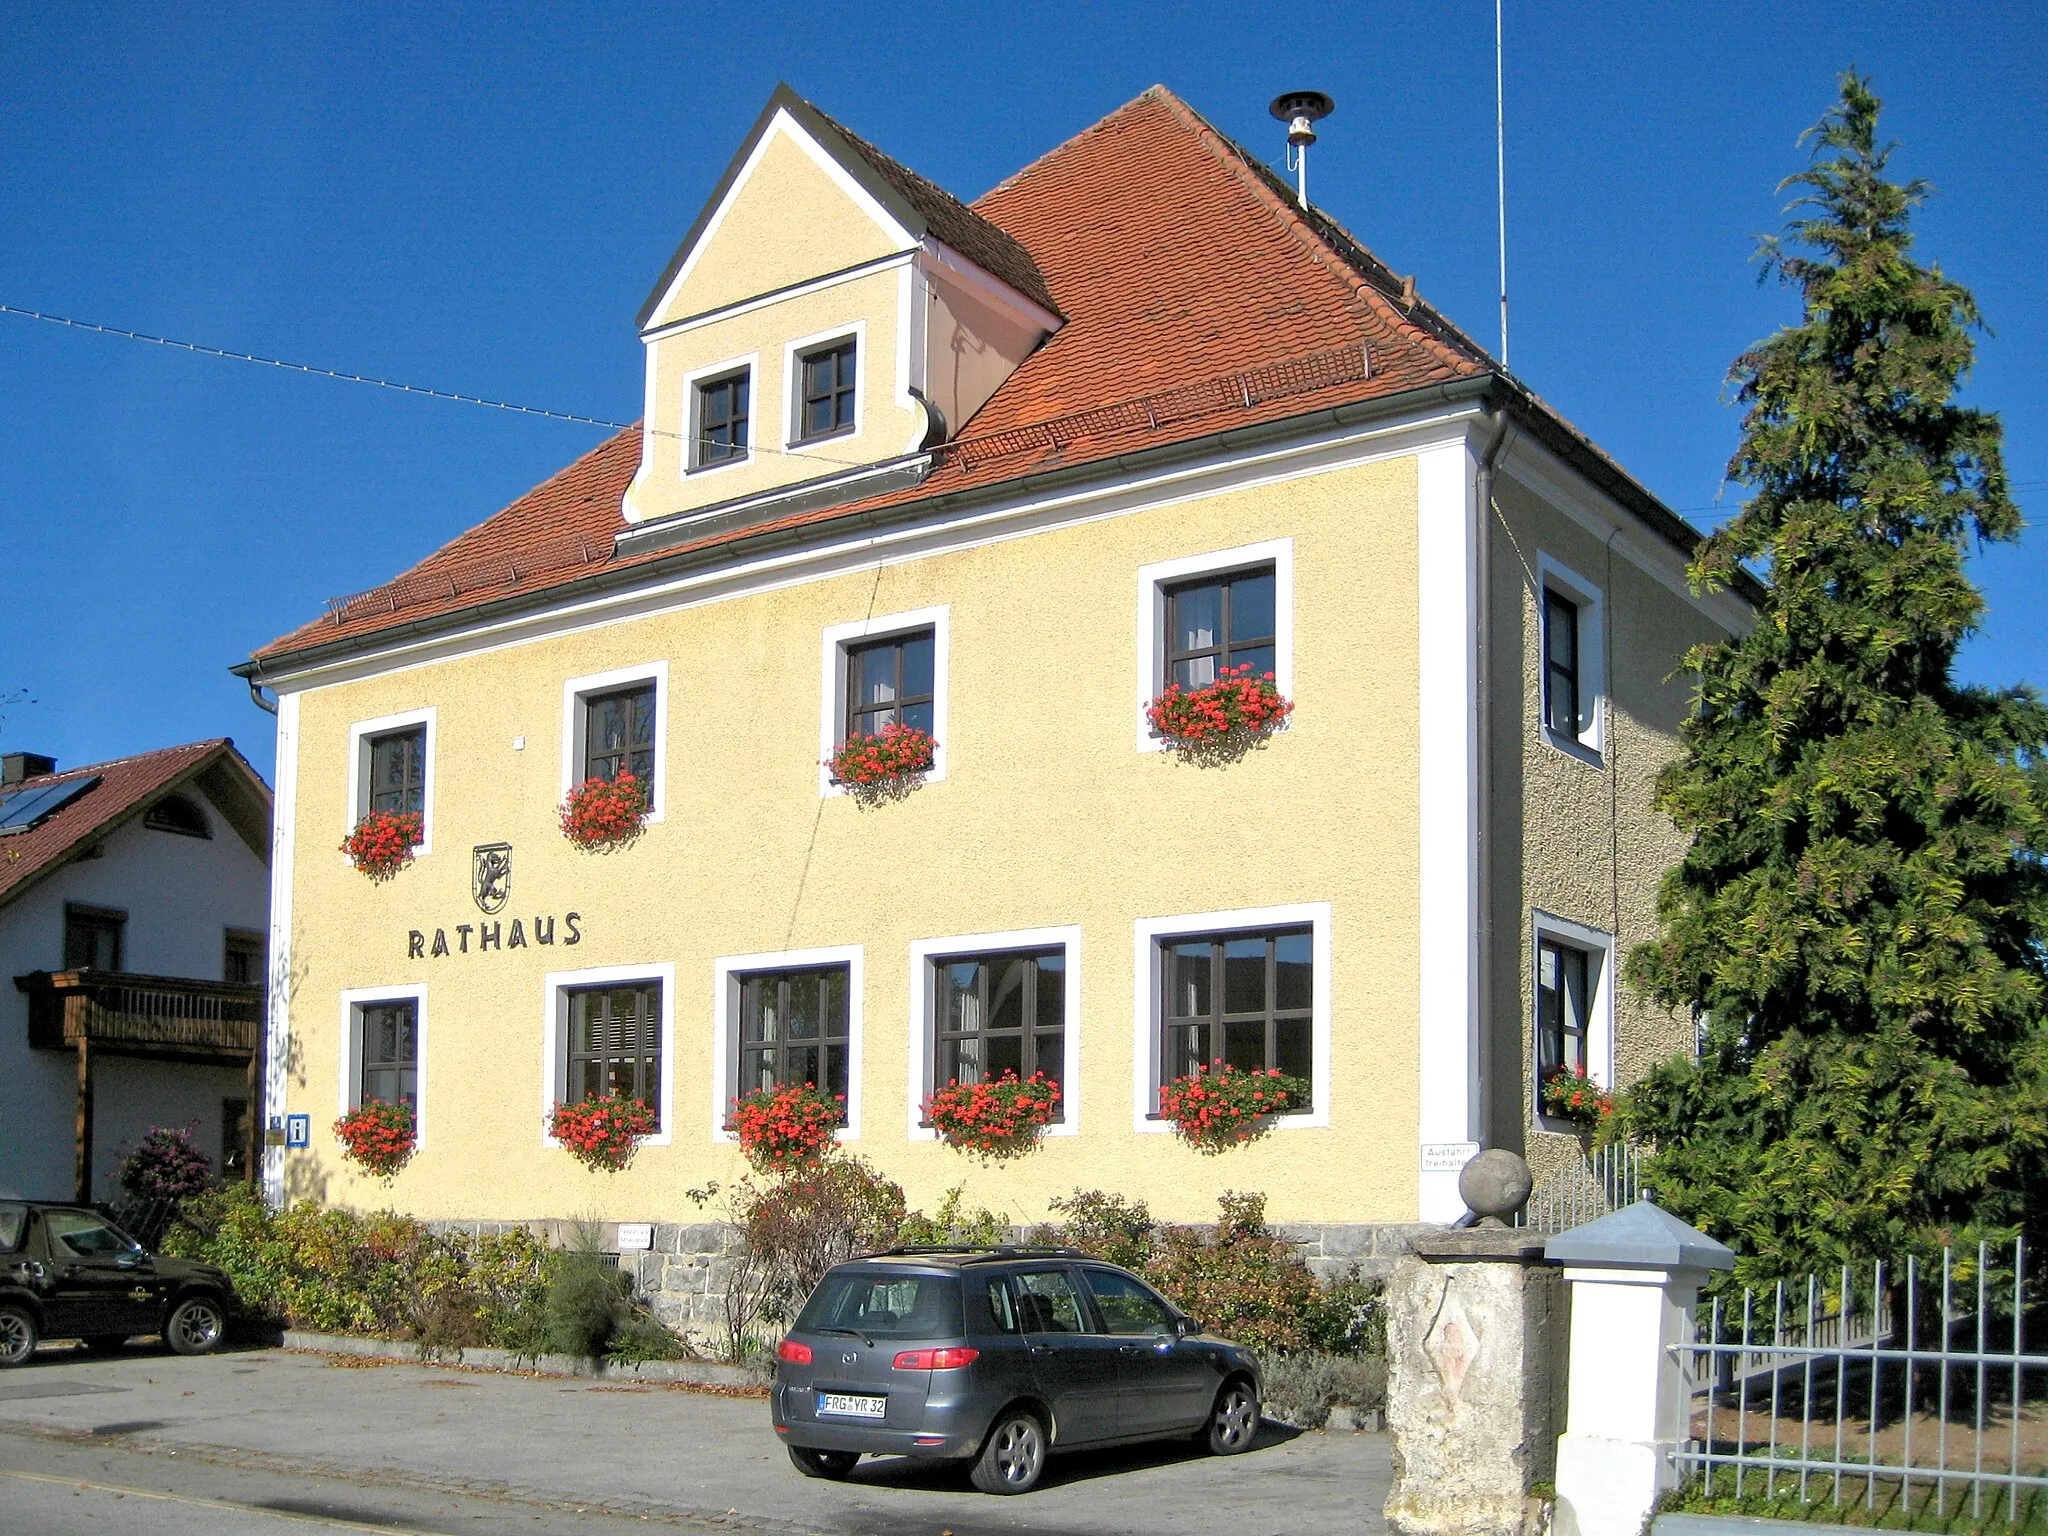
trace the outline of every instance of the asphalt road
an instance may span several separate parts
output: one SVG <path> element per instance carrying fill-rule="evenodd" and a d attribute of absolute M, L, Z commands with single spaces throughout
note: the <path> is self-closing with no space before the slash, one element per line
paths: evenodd
<path fill-rule="evenodd" d="M 977 1494 L 957 1469 L 869 1460 L 843 1485 L 799 1478 L 767 1425 L 766 1404 L 617 1379 L 596 1383 L 399 1364 L 334 1366 L 329 1357 L 261 1350 L 187 1361 L 133 1346 L 124 1356 L 106 1361 L 46 1349 L 33 1364 L 0 1375 L 0 1532 L 235 1536 L 339 1530 L 442 1533 L 507 1531 L 596 1536 L 655 1525 L 810 1536 L 1002 1536 L 1025 1531 L 1074 1536 L 1165 1536 L 1214 1531 L 1239 1536 L 1331 1536 L 1378 1532 L 1389 1479 L 1384 1435 L 1269 1432 L 1249 1455 L 1220 1460 L 1168 1445 L 1055 1459 L 1040 1490 L 1014 1500 Z"/>

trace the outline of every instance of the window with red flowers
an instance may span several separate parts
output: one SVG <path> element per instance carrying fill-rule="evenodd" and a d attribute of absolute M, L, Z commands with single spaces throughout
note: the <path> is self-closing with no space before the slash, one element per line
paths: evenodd
<path fill-rule="evenodd" d="M 815 1086 L 840 1104 L 840 1123 L 844 1124 L 850 1042 L 850 968 L 843 963 L 795 969 L 767 970 L 733 975 L 737 1005 L 733 1056 L 737 1071 L 732 1097 L 784 1087 Z"/>
<path fill-rule="evenodd" d="M 1039 1074 L 1059 1086 L 1064 1076 L 1068 976 L 1066 949 L 1058 948 L 946 956 L 931 960 L 931 1091 L 953 1084 L 994 1083 L 1009 1073 L 1025 1081 Z M 1064 1107 L 1052 1117 L 1055 1123 L 1065 1118 Z"/>
<path fill-rule="evenodd" d="M 1314 942 L 1310 926 L 1277 929 L 1166 937 L 1159 942 L 1158 961 L 1161 969 L 1160 1076 L 1163 1083 L 1192 1075 L 1199 1069 L 1277 1070 L 1287 1076 L 1314 1083 Z M 1312 1106 L 1298 1103 L 1296 1113 Z"/>
<path fill-rule="evenodd" d="M 656 1116 L 655 1133 L 660 1132 L 661 1076 L 664 1043 L 662 985 L 658 979 L 565 988 L 566 1042 L 563 1102 L 572 1104 L 621 1096 L 641 1102 Z"/>

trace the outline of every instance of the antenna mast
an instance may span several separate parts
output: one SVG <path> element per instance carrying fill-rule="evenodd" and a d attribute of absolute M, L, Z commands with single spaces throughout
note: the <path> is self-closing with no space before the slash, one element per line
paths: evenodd
<path fill-rule="evenodd" d="M 1499 250 L 1500 360 L 1503 369 L 1507 369 L 1509 356 L 1509 325 L 1505 189 L 1504 86 L 1502 11 L 1502 0 L 1495 0 L 1496 47 L 1496 122 L 1497 178 L 1497 214 Z"/>
<path fill-rule="evenodd" d="M 1297 173 L 1297 202 L 1305 210 L 1309 207 L 1306 179 L 1306 150 L 1318 138 L 1313 124 L 1332 113 L 1335 103 L 1331 97 L 1320 91 L 1295 91 L 1281 94 L 1269 106 L 1270 115 L 1288 125 L 1287 168 Z"/>

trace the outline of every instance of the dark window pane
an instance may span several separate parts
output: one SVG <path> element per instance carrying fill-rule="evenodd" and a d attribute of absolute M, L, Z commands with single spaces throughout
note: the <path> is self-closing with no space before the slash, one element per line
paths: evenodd
<path fill-rule="evenodd" d="M 1223 589 L 1219 584 L 1183 589 L 1174 596 L 1173 648 L 1178 651 L 1187 651 L 1219 645 L 1222 638 Z"/>
<path fill-rule="evenodd" d="M 1307 932 L 1281 935 L 1275 942 L 1276 966 L 1276 1008 L 1281 1010 L 1306 1009 L 1312 1006 L 1312 939 Z"/>
<path fill-rule="evenodd" d="M 652 777 L 652 749 L 656 703 L 654 685 L 648 684 L 587 699 L 585 709 L 585 779 L 611 780 L 628 771 L 645 783 Z"/>
<path fill-rule="evenodd" d="M 1200 1026 L 1176 1026 L 1168 1030 L 1167 1067 L 1166 1075 L 1169 1079 L 1188 1076 L 1208 1060 L 1204 1043 L 1204 1029 Z"/>
<path fill-rule="evenodd" d="M 1252 1022 L 1236 1022 L 1223 1025 L 1224 1048 L 1222 1053 L 1224 1064 L 1242 1070 L 1264 1070 L 1268 1065 L 1265 1021 L 1261 1020 Z"/>
<path fill-rule="evenodd" d="M 1275 1055 L 1272 1064 L 1285 1074 L 1312 1082 L 1312 1033 L 1309 1020 L 1279 1020 L 1275 1026 Z"/>
<path fill-rule="evenodd" d="M 1275 578 L 1271 570 L 1239 577 L 1229 585 L 1229 637 L 1233 643 L 1266 639 L 1275 636 Z M 1234 663 L 1243 660 L 1234 656 Z"/>
<path fill-rule="evenodd" d="M 1018 1035 L 988 1035 L 984 1041 L 985 1056 L 983 1068 L 983 1079 L 987 1081 L 999 1080 L 1006 1074 L 1014 1074 L 1020 1078 L 1026 1075 L 1023 1062 L 1023 1039 Z"/>
<path fill-rule="evenodd" d="M 741 1004 L 739 1066 L 733 1089 L 734 1095 L 810 1083 L 829 1094 L 844 1095 L 846 1088 L 848 968 L 840 965 L 799 970 L 759 973 L 742 978 L 737 985 Z"/>
<path fill-rule="evenodd" d="M 1254 678 L 1265 678 L 1276 670 L 1276 654 L 1274 647 L 1267 645 L 1232 649 L 1229 664 L 1234 669 L 1249 669 L 1248 675 Z"/>
<path fill-rule="evenodd" d="M 1267 1008 L 1266 939 L 1262 937 L 1231 939 L 1223 944 L 1225 997 L 1224 1010 L 1228 1014 L 1261 1013 Z"/>
<path fill-rule="evenodd" d="M 1218 669 L 1217 655 L 1210 654 L 1175 662 L 1169 680 L 1188 690 L 1204 687 L 1216 680 Z"/>
<path fill-rule="evenodd" d="M 367 810 L 394 813 L 422 813 L 424 806 L 424 746 L 425 730 L 423 726 L 372 737 L 369 742 L 370 768 Z"/>
<path fill-rule="evenodd" d="M 1042 1030 L 1060 1030 L 1065 1021 L 1065 970 L 1063 953 L 1055 953 L 1039 958 L 1036 979 L 1036 1024 Z"/>
<path fill-rule="evenodd" d="M 1018 1030 L 1024 1026 L 1024 999 L 1027 961 L 1023 957 L 1007 956 L 996 960 L 989 967 L 991 973 L 988 1029 L 993 1030 Z"/>
<path fill-rule="evenodd" d="M 934 670 L 935 638 L 933 632 L 927 631 L 907 639 L 902 648 L 902 693 L 907 698 L 930 696 L 934 688 Z"/>

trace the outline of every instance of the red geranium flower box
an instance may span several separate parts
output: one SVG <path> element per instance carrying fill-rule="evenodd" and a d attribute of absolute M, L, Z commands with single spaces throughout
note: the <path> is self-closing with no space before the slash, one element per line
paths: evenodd
<path fill-rule="evenodd" d="M 555 1140 L 592 1171 L 619 1172 L 630 1163 L 641 1137 L 653 1134 L 657 1128 L 656 1116 L 646 1103 L 620 1094 L 605 1098 L 556 1105 L 549 1117 L 549 1131 Z"/>
<path fill-rule="evenodd" d="M 834 1146 L 834 1133 L 844 1118 L 844 1098 L 827 1094 L 811 1083 L 753 1090 L 732 1101 L 728 1124 L 750 1162 L 764 1173 L 816 1162 Z"/>
<path fill-rule="evenodd" d="M 356 868 L 378 883 L 388 880 L 412 861 L 415 849 L 423 839 L 423 818 L 420 813 L 371 810 L 360 819 L 340 847 Z"/>
<path fill-rule="evenodd" d="M 590 778 L 568 794 L 560 809 L 560 826 L 565 837 L 575 845 L 588 850 L 607 851 L 627 844 L 640 834 L 650 807 L 648 783 L 624 770 L 612 779 Z"/>
<path fill-rule="evenodd" d="M 1061 1098 L 1061 1086 L 1040 1071 L 1021 1081 L 1013 1070 L 992 1082 L 962 1084 L 955 1079 L 929 1097 L 923 1106 L 925 1118 L 944 1143 L 989 1162 L 1020 1156 L 1034 1149 L 1042 1132 L 1056 1118 Z"/>
<path fill-rule="evenodd" d="M 1615 1112 L 1614 1098 L 1587 1076 L 1582 1064 L 1575 1068 L 1561 1066 L 1551 1069 L 1541 1080 L 1539 1098 L 1543 1113 L 1572 1124 L 1582 1135 L 1595 1135 L 1607 1126 Z"/>
<path fill-rule="evenodd" d="M 1270 1129 L 1271 1118 L 1308 1103 L 1311 1084 L 1275 1069 L 1241 1069 L 1227 1065 L 1213 1069 L 1204 1065 L 1191 1074 L 1166 1083 L 1160 1090 L 1161 1115 L 1172 1123 L 1177 1134 L 1198 1151 L 1212 1155 L 1256 1139 Z"/>
<path fill-rule="evenodd" d="M 1295 706 L 1280 694 L 1271 672 L 1254 678 L 1249 665 L 1223 669 L 1213 683 L 1189 690 L 1174 682 L 1147 706 L 1146 715 L 1152 731 L 1171 749 L 1199 758 L 1220 758 L 1239 755 L 1264 741 L 1286 721 Z"/>
<path fill-rule="evenodd" d="M 833 783 L 839 785 L 864 806 L 909 793 L 935 765 L 936 744 L 932 736 L 921 729 L 893 722 L 878 735 L 849 737 L 825 763 Z"/>
<path fill-rule="evenodd" d="M 333 1132 L 342 1145 L 344 1158 L 354 1162 L 373 1175 L 389 1179 L 409 1161 L 417 1145 L 415 1113 L 411 1104 L 371 1100 L 333 1122 Z"/>

